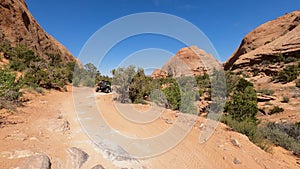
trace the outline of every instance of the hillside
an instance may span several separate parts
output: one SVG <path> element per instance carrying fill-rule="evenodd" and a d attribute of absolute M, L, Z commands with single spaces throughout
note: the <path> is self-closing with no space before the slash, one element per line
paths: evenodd
<path fill-rule="evenodd" d="M 55 54 L 61 54 L 62 60 L 66 62 L 71 61 L 75 61 L 75 59 L 71 53 L 60 43 L 50 35 L 46 33 L 30 13 L 24 0 L 1 0 L 0 7 L 0 43 L 7 43 L 15 47 L 18 44 L 23 44 L 27 46 L 37 54 L 37 55 L 47 59 L 46 53 Z"/>
<path fill-rule="evenodd" d="M 253 83 L 257 92 L 260 112 L 259 116 L 263 121 L 284 122 L 300 122 L 300 117 L 298 111 L 300 107 L 299 90 L 300 54 L 300 11 L 295 11 L 277 18 L 262 25 L 252 31 L 244 37 L 240 45 L 230 58 L 224 63 L 225 70 L 229 70 L 241 74 Z M 276 105 L 284 109 L 284 111 L 280 113 L 270 114 L 270 110 L 274 108 Z"/>
<path fill-rule="evenodd" d="M 213 70 L 213 68 L 217 68 L 221 67 L 221 65 L 218 61 L 213 58 L 213 56 L 195 46 L 189 46 L 191 47 L 186 47 L 181 49 L 172 57 L 170 59 L 167 63 L 165 63 L 161 69 L 158 69 L 153 72 L 152 77 L 154 78 L 165 77 L 167 76 L 176 77 L 194 75 L 194 76 L 201 75 Z"/>
<path fill-rule="evenodd" d="M 244 37 L 240 45 L 230 58 L 225 62 L 224 66 L 225 70 L 242 70 L 246 68 L 253 67 L 255 64 L 259 64 L 267 60 L 271 61 L 277 58 L 278 55 L 281 55 L 286 58 L 289 57 L 293 57 L 300 58 L 300 10 L 285 15 L 261 25 L 259 27 L 252 31 Z"/>

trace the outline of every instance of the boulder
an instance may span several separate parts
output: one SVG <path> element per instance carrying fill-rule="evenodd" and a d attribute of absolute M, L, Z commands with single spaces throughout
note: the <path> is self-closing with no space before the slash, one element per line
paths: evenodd
<path fill-rule="evenodd" d="M 70 154 L 72 162 L 73 169 L 80 169 L 84 163 L 88 160 L 89 156 L 87 153 L 80 149 L 75 147 L 70 147 L 72 148 L 68 148 L 67 152 Z"/>
<path fill-rule="evenodd" d="M 35 156 L 31 156 L 25 159 L 27 160 L 23 161 L 19 168 L 22 169 L 49 169 L 51 168 L 51 164 L 50 159 L 47 155 L 33 155 Z"/>

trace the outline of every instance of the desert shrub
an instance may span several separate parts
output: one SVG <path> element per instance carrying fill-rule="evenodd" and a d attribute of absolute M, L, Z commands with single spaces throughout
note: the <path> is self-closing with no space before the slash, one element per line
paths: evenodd
<path fill-rule="evenodd" d="M 13 47 L 12 50 L 10 53 L 10 69 L 17 71 L 23 71 L 29 67 L 32 62 L 37 62 L 41 60 L 43 60 L 42 59 L 35 55 L 34 52 L 24 45 L 20 44 L 21 45 L 17 45 L 14 49 Z"/>
<path fill-rule="evenodd" d="M 289 102 L 289 98 L 285 96 L 283 97 L 281 102 L 284 103 L 288 103 Z"/>
<path fill-rule="evenodd" d="M 260 93 L 265 95 L 269 95 L 269 96 L 274 94 L 275 91 L 273 90 L 265 89 L 261 89 L 256 91 L 258 92 L 256 93 Z"/>
<path fill-rule="evenodd" d="M 270 115 L 282 112 L 284 111 L 284 109 L 278 106 L 274 106 L 273 108 L 269 110 L 269 113 Z"/>
<path fill-rule="evenodd" d="M 133 78 L 130 84 L 129 89 L 129 96 L 132 102 L 135 103 L 144 103 L 144 99 L 145 97 L 150 95 L 150 93 L 153 89 L 152 79 L 151 78 L 146 76 L 143 69 L 139 67 Z"/>
<path fill-rule="evenodd" d="M 84 77 L 81 82 L 82 85 L 88 87 L 94 87 L 95 85 L 95 79 L 90 77 Z"/>
<path fill-rule="evenodd" d="M 179 110 L 179 109 L 181 105 L 181 96 L 180 89 L 177 83 L 175 82 L 170 84 L 168 84 L 170 85 L 166 88 L 162 90 L 166 97 L 167 101 L 167 108 L 170 108 L 175 110 Z"/>
<path fill-rule="evenodd" d="M 22 94 L 20 91 L 20 90 L 22 86 L 22 83 L 19 78 L 18 80 L 15 73 L 12 73 L 7 69 L 0 68 L 0 109 L 4 108 L 9 109 L 13 109 L 15 104 L 13 103 L 17 103 L 19 99 L 19 98 Z"/>
<path fill-rule="evenodd" d="M 275 55 L 275 60 L 274 58 L 273 62 L 284 62 L 285 59 L 282 53 L 279 53 Z"/>
<path fill-rule="evenodd" d="M 250 140 L 253 140 L 255 136 L 257 128 L 257 124 L 251 119 L 244 119 L 244 121 L 238 121 L 233 118 L 230 116 L 222 116 L 221 121 L 222 123 L 226 124 L 232 128 L 233 130 L 238 132 L 244 134 L 249 137 Z"/>
<path fill-rule="evenodd" d="M 76 64 L 76 62 L 69 62 L 65 65 L 66 67 L 66 76 L 69 82 L 72 83 L 73 78 L 73 74 Z"/>
<path fill-rule="evenodd" d="M 78 87 L 79 87 L 80 81 L 81 80 L 77 77 L 76 76 L 73 80 L 72 78 L 72 82 L 73 86 Z"/>
<path fill-rule="evenodd" d="M 83 67 L 73 62 L 70 63 L 66 65 L 65 74 L 66 75 L 65 78 L 66 80 L 73 83 L 73 86 L 78 87 L 80 86 L 93 87 L 102 80 L 113 81 L 108 76 L 104 76 L 100 74 L 99 70 L 97 68 L 94 64 L 90 63 L 85 64 Z"/>
<path fill-rule="evenodd" d="M 291 124 L 281 124 L 269 123 L 261 129 L 265 130 L 264 131 L 264 137 L 276 145 L 281 146 L 293 152 L 294 154 L 299 155 L 300 155 L 300 127 L 299 123 Z"/>
<path fill-rule="evenodd" d="M 131 102 L 129 94 L 129 90 L 131 82 L 135 74 L 135 66 L 131 65 L 126 68 L 122 67 L 117 68 L 113 73 L 113 77 L 112 81 L 114 86 L 115 84 L 116 88 L 116 92 L 118 93 L 118 98 L 116 99 L 122 103 L 129 103 Z"/>
<path fill-rule="evenodd" d="M 288 66 L 278 73 L 278 75 L 274 78 L 278 81 L 284 83 L 290 82 L 296 79 L 299 74 L 299 71 L 297 66 L 295 65 L 290 65 Z"/>
<path fill-rule="evenodd" d="M 288 57 L 284 59 L 284 63 L 289 63 L 298 61 L 298 59 L 294 57 Z"/>
<path fill-rule="evenodd" d="M 257 98 L 256 93 L 253 87 L 253 84 L 249 82 L 244 79 L 240 79 L 231 98 L 227 101 L 225 106 L 224 111 L 235 120 L 240 122 L 246 120 L 252 119 L 252 121 L 256 122 L 257 120 L 256 115 L 258 110 L 257 105 Z"/>
<path fill-rule="evenodd" d="M 21 96 L 21 92 L 19 91 L 22 85 L 20 81 L 16 78 L 16 74 L 12 73 L 7 69 L 0 68 L 0 97 L 3 99 L 11 101 L 16 101 Z"/>

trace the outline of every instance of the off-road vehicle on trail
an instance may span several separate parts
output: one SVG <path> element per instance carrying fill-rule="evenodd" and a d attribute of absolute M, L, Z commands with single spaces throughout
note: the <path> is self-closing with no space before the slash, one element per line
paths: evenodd
<path fill-rule="evenodd" d="M 96 92 L 101 91 L 99 92 L 110 93 L 112 91 L 111 86 L 111 82 L 107 81 L 103 81 L 105 80 L 101 81 L 98 83 L 96 88 Z"/>

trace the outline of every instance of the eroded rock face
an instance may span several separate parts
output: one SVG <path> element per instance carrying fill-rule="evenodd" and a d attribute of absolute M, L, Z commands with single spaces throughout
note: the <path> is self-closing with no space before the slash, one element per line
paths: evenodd
<path fill-rule="evenodd" d="M 14 46 L 21 43 L 27 45 L 31 49 L 38 55 L 47 59 L 46 53 L 56 54 L 60 54 L 64 62 L 71 61 L 75 61 L 75 59 L 69 51 L 61 44 L 51 36 L 45 32 L 30 13 L 24 0 L 1 0 L 0 5 L 0 42 L 6 41 Z"/>
<path fill-rule="evenodd" d="M 224 65 L 225 70 L 231 70 L 242 69 L 245 67 L 260 63 L 266 60 L 273 60 L 279 53 L 285 57 L 296 57 L 300 58 L 300 10 L 294 12 L 287 14 L 276 19 L 268 22 L 260 26 L 245 36 L 237 50 L 234 53 L 227 61 Z"/>
<path fill-rule="evenodd" d="M 180 49 L 175 56 L 172 57 L 162 68 L 163 69 L 158 69 L 153 72 L 152 77 L 157 78 L 163 78 L 167 76 L 178 77 L 183 76 L 202 75 L 211 71 L 215 68 L 217 69 L 221 67 L 219 62 L 213 58 L 213 56 L 200 49 L 196 46 L 190 46 L 192 47 L 188 47 Z"/>

